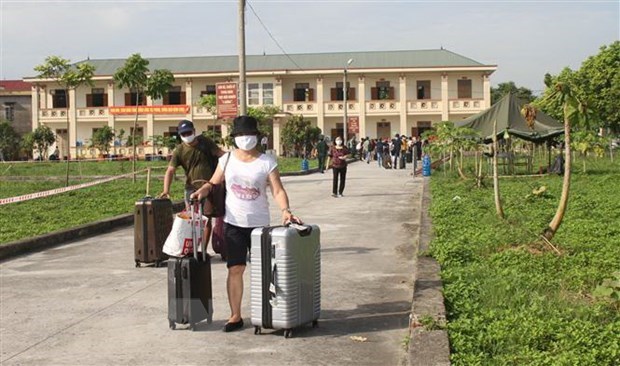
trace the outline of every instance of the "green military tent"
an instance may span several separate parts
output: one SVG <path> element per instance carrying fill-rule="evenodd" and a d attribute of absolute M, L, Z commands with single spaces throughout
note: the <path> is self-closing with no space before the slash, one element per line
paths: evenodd
<path fill-rule="evenodd" d="M 557 121 L 553 118 L 545 114 L 541 111 L 537 111 L 534 123 L 533 128 L 528 127 L 527 122 L 521 112 L 522 107 L 525 103 L 511 93 L 509 93 L 488 109 L 477 114 L 460 121 L 455 122 L 455 127 L 468 127 L 480 132 L 487 144 L 492 140 L 494 120 L 497 120 L 497 132 L 498 138 L 502 138 L 506 132 L 510 135 L 532 142 L 539 143 L 546 141 L 564 133 L 563 124 Z"/>

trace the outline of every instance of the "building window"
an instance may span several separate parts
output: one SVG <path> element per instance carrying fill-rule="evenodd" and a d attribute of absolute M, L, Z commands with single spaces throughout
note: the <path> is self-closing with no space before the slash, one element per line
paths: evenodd
<path fill-rule="evenodd" d="M 417 81 L 417 99 L 420 100 L 427 99 L 431 99 L 431 84 L 430 80 L 421 80 Z"/>
<path fill-rule="evenodd" d="M 247 87 L 248 101 L 248 105 L 258 105 L 260 100 L 259 93 L 259 84 L 257 83 L 249 83 Z"/>
<path fill-rule="evenodd" d="M 102 88 L 93 88 L 91 94 L 87 94 L 86 97 L 86 106 L 89 107 L 103 107 L 107 106 L 107 94 L 104 93 L 104 89 Z"/>
<path fill-rule="evenodd" d="M 376 81 L 376 87 L 371 87 L 371 100 L 394 100 L 394 87 L 391 87 L 389 81 Z"/>
<path fill-rule="evenodd" d="M 331 101 L 344 101 L 343 82 L 336 82 L 336 86 L 335 88 L 331 88 L 330 93 Z M 355 100 L 355 88 L 351 88 L 349 82 L 347 82 L 347 100 Z"/>
<path fill-rule="evenodd" d="M 182 92 L 180 86 L 175 86 L 170 89 L 163 97 L 163 104 L 166 105 L 182 105 L 186 104 L 186 97 L 185 92 Z"/>
<path fill-rule="evenodd" d="M 125 106 L 146 105 L 146 98 L 144 94 L 140 92 L 138 103 L 136 103 L 137 92 L 133 90 L 128 93 L 125 93 Z"/>
<path fill-rule="evenodd" d="M 203 92 L 202 90 L 200 96 L 211 95 L 216 95 L 216 86 L 213 84 L 208 84 Z"/>
<path fill-rule="evenodd" d="M 314 90 L 310 88 L 309 83 L 296 83 L 293 92 L 294 101 L 314 101 Z"/>
<path fill-rule="evenodd" d="M 273 91 L 273 84 L 271 83 L 263 83 L 262 86 L 262 104 L 265 105 L 272 105 L 274 104 Z"/>
<path fill-rule="evenodd" d="M 462 80 L 458 80 L 458 99 L 471 99 L 472 97 L 472 81 L 469 79 L 460 79 Z"/>
<path fill-rule="evenodd" d="M 8 103 L 4 103 L 4 118 L 9 121 L 14 121 L 14 104 L 16 103 L 10 102 L 6 102 Z"/>
<path fill-rule="evenodd" d="M 68 101 L 66 95 L 66 91 L 63 89 L 53 89 L 55 90 L 51 90 L 52 96 L 52 107 L 55 108 L 68 108 Z"/>

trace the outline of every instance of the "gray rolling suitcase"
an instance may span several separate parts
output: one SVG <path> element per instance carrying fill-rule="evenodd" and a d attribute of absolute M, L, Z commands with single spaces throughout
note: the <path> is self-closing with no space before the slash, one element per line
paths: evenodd
<path fill-rule="evenodd" d="M 262 328 L 273 329 L 284 329 L 284 335 L 287 339 L 292 336 L 292 329 L 311 322 L 314 328 L 318 325 L 318 319 L 320 315 L 320 274 L 321 270 L 320 249 L 320 228 L 316 225 L 291 225 L 286 227 L 282 226 L 258 228 L 253 230 L 251 238 L 251 322 L 255 327 L 255 334 L 260 334 Z"/>
<path fill-rule="evenodd" d="M 192 235 L 193 255 L 179 258 L 170 257 L 168 261 L 168 313 L 169 327 L 174 330 L 177 324 L 189 324 L 190 330 L 195 330 L 195 325 L 206 319 L 208 323 L 212 322 L 213 311 L 212 298 L 212 282 L 210 258 L 206 252 L 205 244 L 201 243 L 201 255 L 198 254 L 197 236 L 194 229 Z M 202 219 L 202 203 L 196 215 L 194 207 L 191 208 L 192 222 L 198 219 L 200 224 L 191 226 L 200 228 L 204 226 Z"/>

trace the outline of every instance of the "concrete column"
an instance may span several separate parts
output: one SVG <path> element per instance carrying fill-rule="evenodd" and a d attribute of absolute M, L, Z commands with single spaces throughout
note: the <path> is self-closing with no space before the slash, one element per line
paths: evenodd
<path fill-rule="evenodd" d="M 186 119 L 193 121 L 193 87 L 192 89 L 193 84 L 192 79 L 188 79 L 185 84 L 186 102 L 187 105 L 189 105 L 189 111 L 187 115 L 186 114 Z"/>
<path fill-rule="evenodd" d="M 76 90 L 72 88 L 69 92 L 69 109 L 68 113 L 69 119 L 69 128 L 68 132 L 69 142 L 69 148 L 70 150 L 69 155 L 69 159 L 73 159 L 77 156 L 76 152 L 77 132 L 77 119 L 76 96 Z"/>
<path fill-rule="evenodd" d="M 38 85 L 32 85 L 31 88 L 31 99 L 32 97 L 31 106 L 32 114 L 31 129 L 34 130 L 38 127 L 39 123 L 39 102 L 40 104 L 39 95 L 39 89 Z"/>
<path fill-rule="evenodd" d="M 48 90 L 46 86 L 44 85 L 39 88 L 39 94 L 41 99 L 39 107 L 41 109 L 45 109 L 49 108 L 47 103 L 48 97 Z"/>
<path fill-rule="evenodd" d="M 107 83 L 107 88 L 106 92 L 107 96 L 107 103 L 108 107 L 110 107 L 114 106 L 115 91 L 114 87 L 114 83 L 110 81 L 110 82 Z M 109 113 L 109 109 L 108 112 L 108 126 L 113 129 L 115 128 L 115 116 Z"/>
<path fill-rule="evenodd" d="M 323 134 L 325 134 L 324 125 L 324 102 L 323 81 L 323 77 L 319 76 L 316 81 L 317 83 L 317 96 L 316 100 L 317 106 L 317 125 L 321 130 Z"/>
<path fill-rule="evenodd" d="M 403 135 L 409 136 L 410 132 L 407 132 L 407 81 L 405 75 L 401 75 L 399 78 L 399 90 L 400 112 L 400 134 Z"/>
<path fill-rule="evenodd" d="M 480 107 L 483 109 L 489 108 L 491 105 L 491 98 L 490 83 L 490 79 L 488 74 L 483 74 L 483 94 L 484 104 Z"/>
<path fill-rule="evenodd" d="M 154 115 L 151 113 L 145 114 L 146 118 L 146 127 L 144 131 L 144 142 L 152 140 L 151 139 L 153 135 L 154 137 Z M 146 101 L 146 105 L 148 106 L 152 106 L 153 104 L 153 100 L 151 97 L 147 96 Z M 149 143 L 152 144 L 152 141 Z"/>
<path fill-rule="evenodd" d="M 358 84 L 357 88 L 358 88 L 357 92 L 358 96 L 357 101 L 358 105 L 359 115 L 360 135 L 364 137 L 367 135 L 366 130 L 367 132 L 366 125 L 366 108 L 365 101 L 366 103 L 365 84 L 365 78 L 363 74 L 358 77 Z"/>
<path fill-rule="evenodd" d="M 448 82 L 448 74 L 444 73 L 441 78 L 441 90 L 442 112 L 442 121 L 445 121 L 449 120 L 449 105 Z"/>
<path fill-rule="evenodd" d="M 280 117 L 275 117 L 273 120 L 273 148 L 275 151 L 276 156 L 280 156 L 281 149 L 280 140 L 281 142 L 280 135 L 280 128 L 281 122 L 283 122 Z"/>
<path fill-rule="evenodd" d="M 281 78 L 277 77 L 275 80 L 274 87 L 274 105 L 283 108 L 282 91 L 282 83 Z"/>

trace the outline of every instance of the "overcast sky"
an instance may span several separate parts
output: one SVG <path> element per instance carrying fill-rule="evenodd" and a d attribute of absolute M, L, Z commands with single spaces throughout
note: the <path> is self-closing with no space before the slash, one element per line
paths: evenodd
<path fill-rule="evenodd" d="M 277 1 L 248 1 L 286 53 L 434 49 L 442 47 L 485 64 L 499 65 L 492 77 L 492 85 L 511 80 L 536 92 L 543 89 L 543 77 L 546 72 L 557 74 L 566 66 L 576 69 L 588 56 L 596 54 L 599 48 L 620 38 L 620 0 L 593 1 L 377 1 L 299 0 Z M 144 57 L 215 55 L 237 55 L 237 0 L 220 1 L 198 0 L 129 0 L 121 1 L 87 0 L 76 1 L 0 0 L 1 16 L 0 79 L 17 79 L 35 75 L 33 68 L 50 55 L 57 55 L 75 62 L 88 58 L 124 58 L 139 51 Z M 282 54 L 281 50 L 264 29 L 251 8 L 246 6 L 246 54 Z"/>

